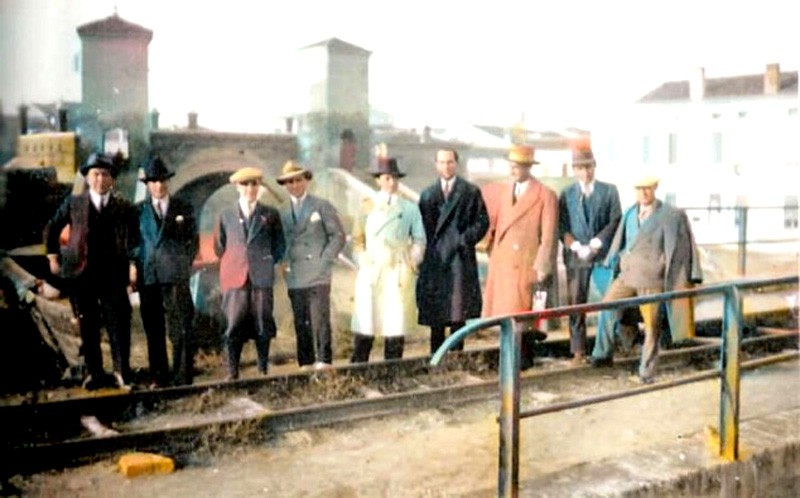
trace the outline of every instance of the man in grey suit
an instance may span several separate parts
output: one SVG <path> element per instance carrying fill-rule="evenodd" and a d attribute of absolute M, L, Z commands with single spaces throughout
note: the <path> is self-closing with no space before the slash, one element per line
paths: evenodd
<path fill-rule="evenodd" d="M 192 263 L 198 251 L 199 241 L 193 206 L 169 194 L 169 179 L 174 175 L 159 156 L 146 163 L 141 180 L 146 184 L 148 192 L 146 199 L 138 204 L 139 222 L 141 241 L 137 266 L 139 279 L 140 311 L 147 340 L 151 381 L 158 386 L 191 384 L 193 376 L 194 337 L 193 328 L 194 311 L 189 285 Z M 166 336 L 167 332 L 172 346 L 172 372 L 170 376 L 166 347 Z"/>
<path fill-rule="evenodd" d="M 597 262 L 602 262 L 606 255 L 612 239 L 621 217 L 621 209 L 618 191 L 615 185 L 595 180 L 596 161 L 588 144 L 579 143 L 572 147 L 572 166 L 576 182 L 562 191 L 559 198 L 559 237 L 563 245 L 563 257 L 566 268 L 569 305 L 585 304 L 588 300 L 591 278 Z M 587 336 L 585 314 L 575 314 L 569 316 L 570 334 L 570 348 L 573 355 L 573 364 L 582 364 L 585 360 Z M 607 287 L 601 283 L 604 279 L 596 279 L 596 284 L 601 295 L 605 293 Z"/>
<path fill-rule="evenodd" d="M 263 176 L 262 170 L 253 166 L 238 169 L 230 178 L 230 182 L 236 185 L 239 196 L 237 204 L 222 211 L 215 232 L 215 253 L 220 259 L 220 289 L 223 295 L 222 306 L 227 322 L 224 339 L 228 357 L 228 380 L 239 379 L 239 361 L 244 341 L 251 336 L 255 336 L 259 374 L 267 374 L 270 342 L 276 333 L 273 308 L 274 265 L 284 256 L 285 242 L 279 213 L 277 209 L 258 202 Z M 254 325 L 254 334 L 246 329 Z"/>
<path fill-rule="evenodd" d="M 635 183 L 637 202 L 625 211 L 609 248 L 605 264 L 618 272 L 603 300 L 607 301 L 686 288 L 702 280 L 699 259 L 688 219 L 684 211 L 665 204 L 655 198 L 658 178 L 650 176 L 642 178 Z M 649 383 L 653 381 L 659 346 L 659 312 L 665 308 L 656 303 L 649 303 L 638 306 L 644 322 L 645 340 L 642 350 L 638 374 L 641 383 Z M 613 363 L 615 321 L 619 320 L 624 309 L 601 311 L 600 318 L 603 326 L 599 327 L 592 356 L 592 366 L 607 366 Z M 639 327 L 620 323 L 619 331 L 621 340 L 631 342 Z M 670 327 L 680 327 L 678 319 L 688 314 L 669 309 Z M 667 308 L 675 307 L 668 303 Z"/>
<path fill-rule="evenodd" d="M 309 182 L 314 175 L 295 161 L 288 161 L 283 167 L 281 176 L 276 179 L 277 183 L 285 187 L 291 199 L 280 211 L 287 245 L 287 264 L 285 268 L 285 277 L 292 306 L 297 343 L 297 361 L 301 368 L 314 364 L 316 369 L 329 368 L 332 363 L 332 332 L 330 316 L 330 298 L 332 271 L 335 262 L 345 243 L 345 233 L 337 212 L 331 203 L 308 193 Z"/>

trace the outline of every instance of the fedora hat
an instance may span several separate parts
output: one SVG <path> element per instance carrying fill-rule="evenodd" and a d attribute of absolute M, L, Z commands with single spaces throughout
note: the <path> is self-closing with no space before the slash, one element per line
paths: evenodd
<path fill-rule="evenodd" d="M 376 167 L 370 174 L 374 177 L 378 177 L 384 174 L 388 174 L 398 178 L 406 177 L 406 174 L 400 171 L 397 164 L 397 160 L 395 158 L 383 157 L 378 157 Z"/>
<path fill-rule="evenodd" d="M 534 147 L 527 145 L 513 145 L 507 155 L 507 160 L 517 164 L 529 166 L 535 164 L 539 164 L 539 162 L 534 160 L 534 155 L 535 151 Z"/>
<path fill-rule="evenodd" d="M 116 177 L 119 172 L 119 161 L 114 157 L 107 154 L 99 153 L 92 153 L 85 162 L 79 169 L 80 174 L 85 177 L 92 168 L 100 168 L 108 170 L 112 177 Z"/>
<path fill-rule="evenodd" d="M 230 183 L 240 183 L 248 181 L 256 181 L 261 182 L 263 178 L 263 173 L 261 169 L 254 167 L 243 167 L 238 170 L 229 177 Z"/>
<path fill-rule="evenodd" d="M 633 186 L 637 188 L 642 187 L 654 187 L 658 186 L 659 182 L 659 178 L 653 175 L 641 175 L 635 182 Z"/>
<path fill-rule="evenodd" d="M 283 185 L 289 180 L 293 178 L 302 176 L 309 180 L 313 179 L 313 174 L 298 163 L 292 160 L 289 160 L 283 166 L 281 176 L 276 178 L 276 182 L 281 185 Z"/>
<path fill-rule="evenodd" d="M 153 181 L 163 181 L 175 176 L 174 172 L 169 171 L 162 159 L 158 155 L 146 163 L 143 169 L 143 174 L 140 180 L 145 183 Z"/>
<path fill-rule="evenodd" d="M 581 140 L 572 145 L 572 166 L 575 167 L 588 166 L 597 165 L 589 142 Z"/>

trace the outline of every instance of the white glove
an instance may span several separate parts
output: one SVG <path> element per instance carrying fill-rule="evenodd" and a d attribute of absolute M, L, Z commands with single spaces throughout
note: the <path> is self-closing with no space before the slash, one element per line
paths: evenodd
<path fill-rule="evenodd" d="M 577 254 L 579 258 L 580 259 L 585 261 L 587 260 L 591 257 L 592 253 L 592 249 L 588 246 L 582 246 L 578 249 Z"/>
<path fill-rule="evenodd" d="M 603 244 L 601 240 L 595 237 L 590 240 L 589 245 L 590 248 L 596 251 L 602 248 Z"/>
<path fill-rule="evenodd" d="M 574 252 L 578 252 L 582 246 L 582 244 L 578 241 L 576 240 L 571 244 L 570 249 L 570 250 Z"/>

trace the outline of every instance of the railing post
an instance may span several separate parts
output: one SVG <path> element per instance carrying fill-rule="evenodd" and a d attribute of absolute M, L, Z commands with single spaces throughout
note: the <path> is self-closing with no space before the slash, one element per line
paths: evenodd
<path fill-rule="evenodd" d="M 501 404 L 499 426 L 499 460 L 498 497 L 517 497 L 519 482 L 519 451 L 520 371 L 521 339 L 522 331 L 520 325 L 516 320 L 506 319 L 501 322 L 499 371 L 500 375 Z"/>
<path fill-rule="evenodd" d="M 738 287 L 732 286 L 725 292 L 723 316 L 723 334 L 720 355 L 720 383 L 721 387 L 720 398 L 720 425 L 719 429 L 720 441 L 720 456 L 730 461 L 738 460 L 739 454 L 738 448 L 739 434 L 740 388 L 740 343 L 743 320 L 740 293 Z"/>
<path fill-rule="evenodd" d="M 738 231 L 738 275 L 743 277 L 746 273 L 747 236 L 747 229 L 748 207 L 744 206 L 737 207 Z"/>

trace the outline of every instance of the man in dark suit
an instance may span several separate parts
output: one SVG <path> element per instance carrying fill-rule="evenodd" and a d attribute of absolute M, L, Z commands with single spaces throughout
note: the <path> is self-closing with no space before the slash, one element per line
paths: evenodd
<path fill-rule="evenodd" d="M 138 204 L 139 224 L 142 239 L 138 259 L 140 310 L 148 344 L 148 355 L 152 380 L 158 386 L 191 384 L 193 375 L 193 307 L 189 285 L 192 264 L 199 247 L 198 233 L 192 206 L 169 193 L 169 180 L 175 173 L 170 172 L 160 157 L 155 157 L 146 164 L 141 181 L 146 184 L 148 192 L 146 199 Z M 170 377 L 166 346 L 166 334 L 167 330 L 172 346 L 172 373 Z"/>
<path fill-rule="evenodd" d="M 263 178 L 263 172 L 257 167 L 247 167 L 237 170 L 230 178 L 240 195 L 237 204 L 221 212 L 215 232 L 215 253 L 220 259 L 220 286 L 223 297 L 222 305 L 227 321 L 224 339 L 228 357 L 229 380 L 239 379 L 239 362 L 243 343 L 252 333 L 247 330 L 248 325 L 254 325 L 259 374 L 267 374 L 270 342 L 276 333 L 276 325 L 272 315 L 273 307 L 274 266 L 283 256 L 286 246 L 278 210 L 257 201 Z"/>
<path fill-rule="evenodd" d="M 82 343 L 81 348 L 88 372 L 84 385 L 88 390 L 101 387 L 104 374 L 100 343 L 101 316 L 109 336 L 112 354 L 115 382 L 123 388 L 130 379 L 129 363 L 131 310 L 127 288 L 134 285 L 136 280 L 135 260 L 139 242 L 138 222 L 134 206 L 119 196 L 112 194 L 113 183 L 119 168 L 119 160 L 102 154 L 92 154 L 80 170 L 90 188 L 82 194 L 68 197 L 49 222 L 45 230 L 46 246 L 51 272 L 71 281 L 72 301 L 79 323 Z M 60 247 L 59 241 L 62 230 L 69 225 L 69 237 L 65 247 Z"/>
<path fill-rule="evenodd" d="M 283 166 L 282 175 L 276 179 L 277 183 L 285 187 L 291 199 L 281 210 L 281 217 L 287 244 L 287 264 L 285 268 L 285 277 L 292 306 L 297 343 L 297 359 L 300 367 L 313 365 L 318 369 L 329 368 L 332 363 L 332 333 L 330 315 L 330 298 L 332 271 L 335 262 L 345 243 L 345 233 L 336 210 L 330 202 L 307 193 L 313 174 L 294 161 L 289 161 Z"/>
<path fill-rule="evenodd" d="M 456 175 L 459 160 L 457 152 L 451 149 L 443 149 L 436 152 L 435 164 L 439 179 L 420 194 L 419 206 L 427 239 L 427 245 L 417 285 L 418 324 L 431 326 L 430 349 L 432 355 L 445 340 L 445 328 L 449 327 L 451 333 L 464 326 L 467 319 L 479 317 L 481 313 L 482 301 L 475 250 L 475 246 L 485 235 L 489 225 L 488 214 L 479 188 Z M 463 349 L 463 342 L 456 348 Z"/>
<path fill-rule="evenodd" d="M 606 255 L 612 238 L 622 215 L 618 191 L 615 185 L 595 180 L 596 162 L 590 147 L 582 143 L 574 145 L 572 153 L 572 166 L 576 182 L 562 191 L 559 200 L 559 237 L 563 244 L 563 256 L 567 274 L 569 305 L 583 304 L 588 301 L 591 277 L 596 262 L 602 262 Z M 573 363 L 580 364 L 585 361 L 586 349 L 586 325 L 585 314 L 574 314 L 569 316 L 570 334 L 570 347 L 573 354 Z M 606 292 L 607 279 L 599 278 L 595 280 L 601 296 Z"/>

